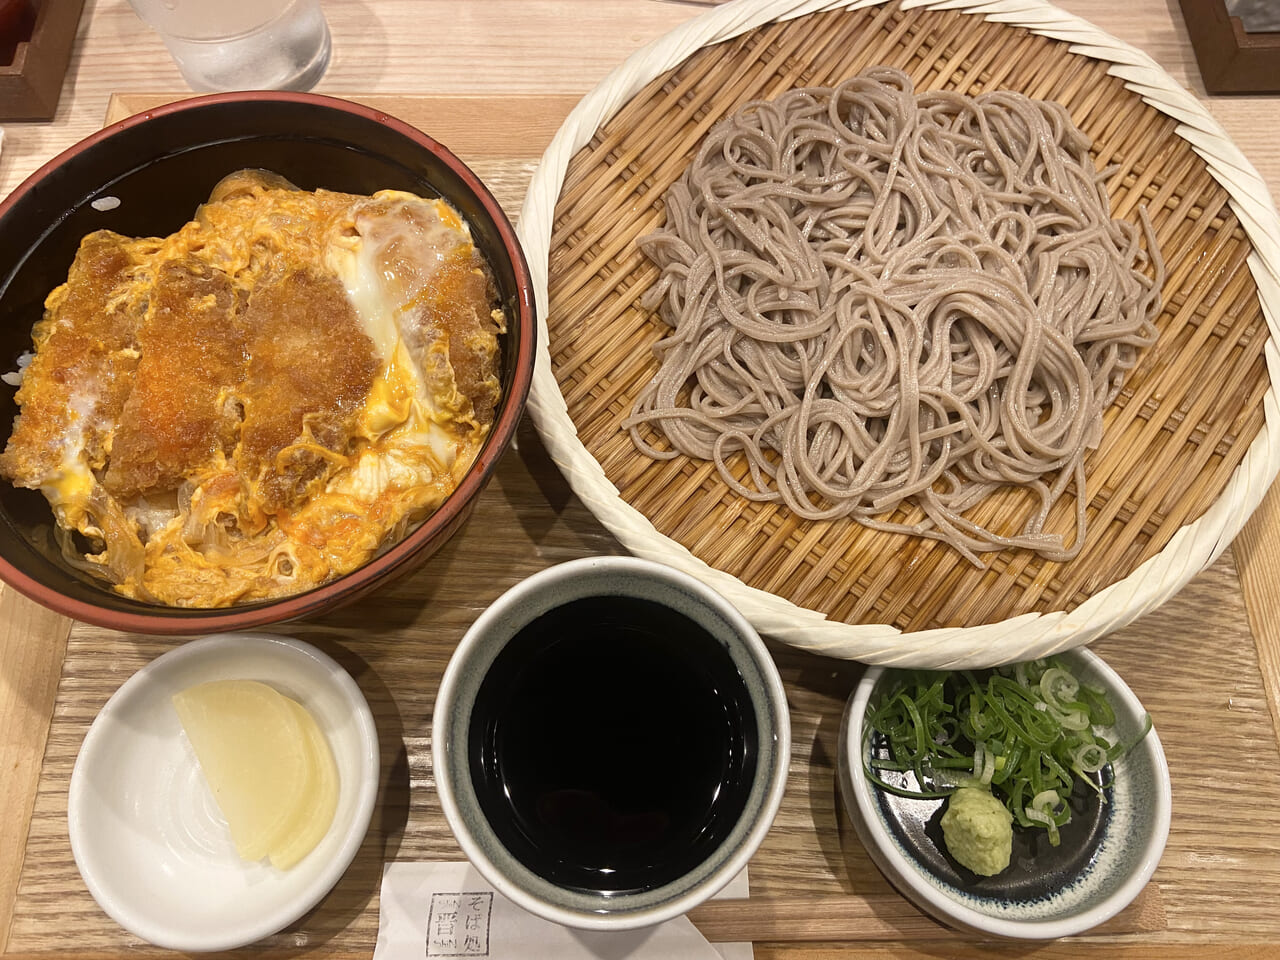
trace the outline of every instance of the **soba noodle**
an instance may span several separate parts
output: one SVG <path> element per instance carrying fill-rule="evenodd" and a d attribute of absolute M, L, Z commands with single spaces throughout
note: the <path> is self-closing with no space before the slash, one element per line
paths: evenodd
<path fill-rule="evenodd" d="M 1089 143 L 1060 105 L 1001 91 L 970 97 L 951 92 L 916 94 L 906 73 L 877 67 L 834 88 L 800 89 L 744 107 L 711 130 L 690 167 L 665 195 L 667 225 L 639 241 L 662 274 L 646 301 L 675 329 L 655 346 L 660 366 L 624 423 L 639 448 L 653 458 L 690 457 L 714 461 L 724 482 L 743 498 L 779 502 L 809 520 L 848 517 L 870 526 L 944 540 L 977 564 L 977 553 L 1015 546 L 1058 560 L 1074 557 L 1083 543 L 1086 502 L 1083 455 L 1100 440 L 1102 410 L 1115 398 L 1140 349 L 1154 341 L 1163 268 L 1150 224 L 1113 220 L 1103 179 L 1090 160 Z M 962 515 L 989 494 L 1012 483 L 1032 490 L 1038 505 L 1020 532 L 1002 535 Z M 1074 482 L 1075 530 L 1069 539 L 1043 530 L 1050 510 Z M 886 515 L 905 500 L 918 506 L 924 518 L 915 525 L 891 522 Z"/>

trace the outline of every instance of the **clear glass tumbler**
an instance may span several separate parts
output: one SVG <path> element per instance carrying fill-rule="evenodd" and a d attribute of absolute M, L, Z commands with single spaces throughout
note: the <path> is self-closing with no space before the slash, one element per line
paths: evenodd
<path fill-rule="evenodd" d="M 308 90 L 320 79 L 328 65 L 331 47 L 330 34 L 319 0 L 128 0 L 141 19 L 160 34 L 187 83 L 196 91 L 217 91 L 267 89 Z"/>

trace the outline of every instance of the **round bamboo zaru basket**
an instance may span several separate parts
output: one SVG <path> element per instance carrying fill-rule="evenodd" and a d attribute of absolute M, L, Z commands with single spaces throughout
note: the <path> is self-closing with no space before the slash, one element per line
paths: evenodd
<path fill-rule="evenodd" d="M 1155 607 L 1211 562 L 1233 538 L 1280 468 L 1276 399 L 1271 385 L 1280 369 L 1273 328 L 1280 315 L 1280 221 L 1261 179 L 1203 108 L 1145 55 L 1041 0 L 926 0 L 922 2 L 739 0 L 712 10 L 634 55 L 580 103 L 561 128 L 533 179 L 519 225 L 538 287 L 541 343 L 530 408 L 547 448 L 585 504 L 632 552 L 685 569 L 722 591 L 766 634 L 824 654 L 873 662 L 936 667 L 981 666 L 1040 656 L 1090 641 Z M 663 221 L 662 193 L 683 170 L 710 126 L 744 102 L 800 86 L 831 85 L 876 63 L 903 67 L 921 90 L 951 87 L 971 94 L 999 87 L 1061 102 L 1093 141 L 1118 216 L 1136 220 L 1140 204 L 1151 216 L 1168 269 L 1157 343 L 1146 351 L 1104 419 L 1104 440 L 1087 460 L 1088 533 L 1078 558 L 1058 564 L 1021 549 L 986 554 L 980 570 L 937 541 L 872 531 L 852 521 L 809 522 L 776 505 L 745 502 L 727 489 L 711 464 L 688 460 L 654 461 L 640 455 L 619 425 L 657 364 L 650 350 L 664 326 L 638 303 L 658 274 L 634 241 Z M 1029 501 L 1014 490 L 977 505 L 969 516 L 1019 529 Z M 1068 495 L 1047 525 L 1070 535 Z"/>

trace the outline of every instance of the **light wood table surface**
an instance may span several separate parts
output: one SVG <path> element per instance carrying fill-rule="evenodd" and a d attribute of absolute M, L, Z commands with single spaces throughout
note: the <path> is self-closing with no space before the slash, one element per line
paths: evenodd
<path fill-rule="evenodd" d="M 840 708 L 862 671 L 857 667 L 775 648 L 791 696 L 796 759 L 784 809 L 752 866 L 752 898 L 745 904 L 708 905 L 693 916 L 708 938 L 755 940 L 757 958 L 998 956 L 1265 957 L 1280 953 L 1280 770 L 1276 718 L 1280 713 L 1280 502 L 1273 490 L 1230 551 L 1165 607 L 1095 646 L 1127 678 L 1156 718 L 1174 773 L 1174 822 L 1168 850 L 1147 892 L 1115 922 L 1085 937 L 1048 945 L 985 943 L 945 929 L 915 912 L 873 870 L 841 809 L 832 774 Z M 425 569 L 357 607 L 289 630 L 335 654 L 358 679 L 378 717 L 386 768 L 371 838 L 336 891 L 297 926 L 245 952 L 369 957 L 377 930 L 377 880 L 384 859 L 459 859 L 431 789 L 429 722 L 433 686 L 455 641 L 483 606 L 524 575 L 563 559 L 621 549 L 567 489 L 527 422 L 469 524 Z M 476 168 L 514 218 L 540 152 L 572 105 L 629 53 L 701 11 L 703 4 L 656 0 L 323 0 L 334 36 L 334 58 L 317 91 L 374 102 L 431 132 Z M 96 907 L 75 870 L 66 842 L 65 787 L 81 738 L 106 697 L 139 667 L 175 643 L 71 624 L 5 589 L 0 592 L 0 955 L 40 956 L 69 951 L 113 958 L 160 953 L 124 933 Z M 42 163 L 113 118 L 183 94 L 185 87 L 159 39 L 140 23 L 123 0 L 87 0 L 57 117 L 50 123 L 6 124 L 0 160 L 0 194 L 5 194 Z M 1175 0 L 1063 0 L 1060 5 L 1142 49 L 1203 100 L 1268 182 L 1280 195 L 1280 97 L 1206 98 Z"/>

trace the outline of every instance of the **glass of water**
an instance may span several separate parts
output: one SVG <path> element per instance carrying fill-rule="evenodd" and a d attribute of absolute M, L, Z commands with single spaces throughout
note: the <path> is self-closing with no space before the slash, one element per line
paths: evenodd
<path fill-rule="evenodd" d="M 321 78 L 329 62 L 331 44 L 329 31 L 319 0 L 128 0 L 141 19 L 160 34 L 188 85 L 197 92 L 259 89 L 308 90 Z"/>

